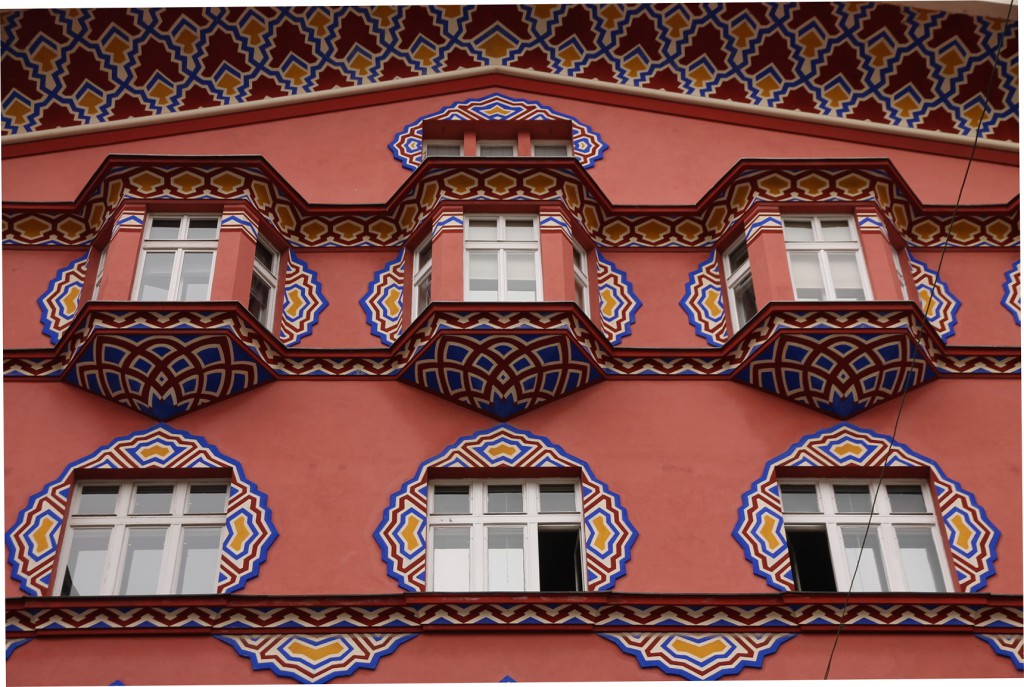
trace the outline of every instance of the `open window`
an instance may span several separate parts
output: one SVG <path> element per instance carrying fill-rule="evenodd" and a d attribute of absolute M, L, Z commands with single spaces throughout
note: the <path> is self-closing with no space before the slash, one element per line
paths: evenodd
<path fill-rule="evenodd" d="M 439 481 L 430 483 L 429 532 L 428 582 L 430 590 L 450 592 L 485 591 L 510 591 L 572 592 L 584 590 L 581 501 L 578 482 L 552 479 L 526 481 L 516 480 Z"/>
<path fill-rule="evenodd" d="M 209 299 L 217 247 L 220 218 L 216 216 L 172 215 L 155 215 L 147 218 L 140 259 L 133 291 L 133 301 L 203 301 Z"/>
<path fill-rule="evenodd" d="M 922 481 L 885 480 L 879 488 L 878 480 L 786 480 L 779 483 L 787 539 L 797 590 L 809 592 L 845 591 L 850 588 L 856 592 L 945 592 L 954 590 L 928 484 Z"/>
<path fill-rule="evenodd" d="M 216 593 L 229 486 L 225 481 L 207 480 L 187 481 L 148 480 L 142 481 L 99 482 L 85 481 L 76 485 L 63 539 L 54 594 L 62 596 L 184 594 L 207 594 Z"/>

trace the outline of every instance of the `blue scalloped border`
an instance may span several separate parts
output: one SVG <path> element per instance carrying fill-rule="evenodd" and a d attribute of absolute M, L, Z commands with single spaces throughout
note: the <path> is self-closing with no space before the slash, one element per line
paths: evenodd
<path fill-rule="evenodd" d="M 758 654 L 757 659 L 742 659 L 739 664 L 723 668 L 703 677 L 699 677 L 681 669 L 674 669 L 657 660 L 650 660 L 643 654 L 634 648 L 623 645 L 620 641 L 618 635 L 607 633 L 598 633 L 598 636 L 610 641 L 618 647 L 622 652 L 632 656 L 636 659 L 642 668 L 656 668 L 667 674 L 682 677 L 688 680 L 710 681 L 726 676 L 737 674 L 748 668 L 761 668 L 766 657 L 772 655 L 778 651 L 782 644 L 797 636 L 796 634 L 779 633 L 774 644 L 767 646 Z M 692 635 L 703 634 L 713 635 L 729 633 L 709 633 L 691 632 Z M 679 634 L 686 637 L 688 633 L 666 633 L 670 634 Z"/>
<path fill-rule="evenodd" d="M 723 347 L 723 343 L 716 340 L 713 334 L 706 329 L 705 322 L 699 319 L 697 313 L 688 305 L 688 301 L 695 295 L 694 290 L 696 282 L 696 277 L 710 265 L 715 265 L 717 258 L 716 251 L 712 251 L 710 257 L 701 263 L 689 274 L 683 298 L 679 302 L 680 307 L 684 310 L 690 323 L 699 335 L 707 341 L 709 345 L 718 348 Z M 723 322 L 726 317 L 723 301 Z"/>
<path fill-rule="evenodd" d="M 289 261 L 298 265 L 300 269 L 308 274 L 313 293 L 319 301 L 319 305 L 313 308 L 311 317 L 307 325 L 302 331 L 298 331 L 294 340 L 284 345 L 289 348 L 295 346 L 303 339 L 312 333 L 313 328 L 318 324 L 320 316 L 329 304 L 323 293 L 322 285 L 315 270 L 311 269 L 305 261 L 298 257 L 295 252 L 289 250 Z M 282 320 L 287 319 L 282 311 Z M 284 289 L 286 292 L 289 286 L 285 284 Z"/>
<path fill-rule="evenodd" d="M 12 640 L 8 640 L 5 649 L 5 661 L 10 659 L 15 650 L 32 640 L 31 636 L 28 638 L 23 638 Z"/>
<path fill-rule="evenodd" d="M 998 645 L 994 638 L 981 634 L 973 635 L 988 644 L 996 654 L 1010 659 L 1014 666 L 1019 671 L 1024 671 L 1024 662 L 1014 653 Z"/>
<path fill-rule="evenodd" d="M 950 338 L 956 334 L 955 329 L 958 321 L 957 314 L 962 304 L 960 300 L 956 298 L 949 287 L 948 283 L 941 279 L 938 272 L 930 268 L 927 264 L 922 261 L 915 259 L 908 249 L 907 254 L 908 260 L 912 266 L 916 266 L 931 278 L 936 284 L 935 290 L 941 289 L 949 298 L 951 302 L 950 313 L 950 319 L 947 332 L 943 333 L 936 330 L 944 344 Z M 922 301 L 921 305 L 923 309 L 926 304 Z M 920 300 L 919 294 L 917 299 Z M 925 315 L 927 319 L 927 313 Z"/>
<path fill-rule="evenodd" d="M 1019 273 L 1021 260 L 1019 258 L 1008 271 L 1004 273 L 1003 298 L 1000 302 L 1012 315 L 1017 326 L 1021 326 L 1021 316 L 1019 308 L 1019 302 L 1017 308 L 1013 307 L 1010 303 L 1012 295 L 1010 286 L 1012 282 L 1012 276 L 1015 271 Z"/>
<path fill-rule="evenodd" d="M 617 275 L 620 281 L 623 285 L 628 295 L 635 303 L 635 307 L 628 310 L 627 317 L 623 325 L 622 331 L 616 336 L 608 340 L 613 345 L 617 345 L 624 339 L 632 335 L 632 327 L 635 323 L 637 313 L 643 305 L 643 303 L 636 293 L 632 283 L 628 279 L 625 272 L 617 267 L 611 260 L 609 260 L 595 250 L 595 255 L 597 260 L 605 264 L 607 269 Z M 600 293 L 600 283 L 597 284 Z"/>
<path fill-rule="evenodd" d="M 43 333 L 49 337 L 51 344 L 57 345 L 64 332 L 55 330 L 52 326 L 52 320 L 48 317 L 49 310 L 44 303 L 47 298 L 53 295 L 54 290 L 59 281 L 63 279 L 66 274 L 79 268 L 84 262 L 87 266 L 89 255 L 88 251 L 81 257 L 73 259 L 66 267 L 59 269 L 54 278 L 50 280 L 46 290 L 37 300 L 41 311 L 40 320 L 43 326 Z M 81 294 L 77 303 L 81 304 Z M 79 285 L 84 288 L 84 281 Z M 73 312 L 69 319 L 75 317 Z"/>
<path fill-rule="evenodd" d="M 405 249 L 403 248 L 399 253 L 397 257 L 387 263 L 379 270 L 375 272 L 368 285 L 368 291 L 359 302 L 361 307 L 364 312 L 367 324 L 370 326 L 372 334 L 378 338 L 386 346 L 390 346 L 394 341 L 389 339 L 388 335 L 380 329 L 374 317 L 373 309 L 368 304 L 374 292 L 374 287 L 380 280 L 383 275 L 397 265 L 403 265 L 405 257 Z M 401 335 L 401 330 L 398 330 L 396 337 Z M 404 307 L 404 289 L 403 291 L 403 309 Z"/>

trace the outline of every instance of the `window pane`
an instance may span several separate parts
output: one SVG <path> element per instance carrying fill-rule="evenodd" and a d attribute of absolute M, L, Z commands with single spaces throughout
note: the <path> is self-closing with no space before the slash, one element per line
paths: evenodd
<path fill-rule="evenodd" d="M 179 217 L 169 217 L 160 218 L 152 218 L 148 238 L 152 240 L 178 240 L 180 233 L 180 226 L 183 218 Z"/>
<path fill-rule="evenodd" d="M 814 240 L 813 231 L 813 224 L 811 220 L 807 219 L 803 220 L 799 219 L 784 219 L 784 236 L 786 241 L 795 242 L 811 242 Z"/>
<path fill-rule="evenodd" d="M 838 484 L 833 487 L 835 495 L 836 507 L 838 513 L 866 513 L 871 512 L 871 499 L 868 485 L 846 485 Z"/>
<path fill-rule="evenodd" d="M 589 301 L 587 289 L 585 283 L 584 283 L 577 279 L 575 282 L 574 293 L 574 301 L 585 311 L 588 309 Z"/>
<path fill-rule="evenodd" d="M 173 485 L 138 485 L 135 492 L 130 513 L 136 515 L 167 514 L 171 513 L 171 505 L 174 489 Z"/>
<path fill-rule="evenodd" d="M 60 594 L 65 596 L 99 595 L 111 528 L 76 529 L 72 529 L 72 541 Z"/>
<path fill-rule="evenodd" d="M 469 300 L 498 300 L 498 256 L 496 252 L 481 252 L 475 251 L 468 254 L 469 262 Z"/>
<path fill-rule="evenodd" d="M 525 591 L 523 527 L 487 527 L 487 543 L 488 591 Z"/>
<path fill-rule="evenodd" d="M 257 242 L 255 253 L 255 262 L 265 267 L 268 271 L 273 272 L 275 265 L 276 253 L 261 242 Z"/>
<path fill-rule="evenodd" d="M 423 268 L 429 265 L 432 260 L 432 243 L 429 239 L 417 252 L 417 269 Z"/>
<path fill-rule="evenodd" d="M 545 513 L 569 513 L 577 511 L 574 485 L 569 484 L 556 484 L 552 485 L 540 485 L 540 512 Z"/>
<path fill-rule="evenodd" d="M 510 157 L 515 155 L 515 146 L 511 143 L 478 143 L 478 155 L 482 157 Z"/>
<path fill-rule="evenodd" d="M 212 272 L 213 252 L 196 252 L 190 251 L 184 253 L 179 290 L 179 300 L 204 300 L 208 298 L 209 287 Z"/>
<path fill-rule="evenodd" d="M 820 222 L 822 240 L 827 242 L 838 241 L 852 241 L 853 237 L 851 232 L 850 221 L 845 219 L 821 219 Z"/>
<path fill-rule="evenodd" d="M 433 541 L 433 590 L 445 592 L 452 591 L 470 591 L 470 527 L 438 527 L 432 529 Z"/>
<path fill-rule="evenodd" d="M 568 155 L 568 146 L 565 144 L 534 144 L 534 155 L 542 157 L 564 157 Z"/>
<path fill-rule="evenodd" d="M 116 485 L 98 486 L 86 486 L 82 487 L 77 505 L 76 515 L 111 515 L 115 513 L 117 500 L 120 487 Z"/>
<path fill-rule="evenodd" d="M 945 591 L 937 552 L 934 544 L 933 533 L 930 528 L 896 527 L 896 533 L 908 592 L 930 592 Z"/>
<path fill-rule="evenodd" d="M 785 485 L 780 485 L 780 490 L 783 506 L 783 512 L 788 513 L 817 513 L 821 512 L 817 497 L 816 487 L 812 484 L 804 485 Z"/>
<path fill-rule="evenodd" d="M 552 530 L 542 529 L 538 530 L 538 560 L 540 592 L 555 592 L 578 591 L 582 589 L 582 579 L 579 528 L 568 530 Z"/>
<path fill-rule="evenodd" d="M 844 300 L 866 300 L 866 295 L 862 283 L 860 272 L 855 254 L 850 252 L 828 252 L 827 257 L 837 299 Z"/>
<path fill-rule="evenodd" d="M 425 153 L 426 157 L 439 157 L 443 156 L 452 157 L 457 157 L 461 155 L 461 147 L 457 144 L 450 144 L 430 143 L 425 146 Z"/>
<path fill-rule="evenodd" d="M 729 267 L 729 273 L 732 274 L 749 261 L 748 250 L 745 243 L 741 243 L 727 254 L 726 260 Z"/>
<path fill-rule="evenodd" d="M 431 276 L 429 272 L 419 283 L 417 286 L 417 314 L 427 307 L 431 301 Z"/>
<path fill-rule="evenodd" d="M 498 222 L 497 218 L 467 218 L 466 239 L 473 240 L 492 241 L 498 239 Z"/>
<path fill-rule="evenodd" d="M 168 301 L 171 278 L 171 274 L 174 260 L 174 253 L 166 252 L 147 252 L 144 257 L 138 295 L 138 301 Z"/>
<path fill-rule="evenodd" d="M 860 555 L 860 565 L 851 589 L 856 592 L 866 592 L 889 591 L 882 559 L 881 546 L 876 527 L 871 527 L 864 542 L 863 554 L 860 554 L 861 544 L 865 531 L 864 527 L 842 527 L 842 534 L 849 574 L 853 576 L 858 557 Z"/>
<path fill-rule="evenodd" d="M 925 499 L 922 493 L 920 485 L 898 485 L 887 485 L 886 488 L 889 499 L 891 513 L 928 513 Z"/>
<path fill-rule="evenodd" d="M 833 592 L 837 591 L 827 531 L 822 529 L 786 528 L 786 536 L 797 591 L 814 592 Z"/>
<path fill-rule="evenodd" d="M 826 295 L 817 252 L 789 252 L 789 259 L 795 295 L 798 300 L 825 300 Z"/>
<path fill-rule="evenodd" d="M 737 311 L 736 315 L 740 326 L 750 320 L 757 312 L 757 307 L 752 280 L 748 278 L 741 281 L 734 287 L 734 299 Z"/>
<path fill-rule="evenodd" d="M 537 301 L 536 266 L 536 254 L 532 252 L 508 252 L 506 256 L 507 281 L 506 285 L 508 301 Z"/>
<path fill-rule="evenodd" d="M 535 224 L 533 219 L 522 219 L 510 218 L 505 220 L 505 231 L 504 240 L 509 241 L 536 241 Z"/>
<path fill-rule="evenodd" d="M 439 486 L 434 487 L 433 513 L 438 514 L 470 514 L 470 507 L 469 486 Z"/>
<path fill-rule="evenodd" d="M 258 274 L 254 273 L 252 278 L 250 296 L 248 305 L 248 309 L 260 322 L 264 322 L 270 307 L 271 288 Z"/>
<path fill-rule="evenodd" d="M 586 261 L 585 252 L 580 248 L 576 246 L 573 246 L 573 251 L 574 265 L 581 270 L 585 272 L 586 265 Z"/>
<path fill-rule="evenodd" d="M 226 509 L 228 490 L 228 485 L 223 484 L 190 485 L 185 513 L 190 514 L 225 513 Z"/>
<path fill-rule="evenodd" d="M 524 513 L 523 504 L 522 485 L 489 485 L 487 488 L 487 507 L 486 512 L 490 514 L 511 513 Z"/>
<path fill-rule="evenodd" d="M 187 527 L 182 530 L 183 535 L 177 573 L 176 594 L 210 594 L 216 592 L 220 553 L 221 527 Z"/>
<path fill-rule="evenodd" d="M 125 595 L 156 594 L 160 571 L 165 537 L 167 527 L 160 528 L 128 528 L 127 533 L 127 544 L 124 557 L 123 571 L 118 594 Z"/>
<path fill-rule="evenodd" d="M 186 237 L 189 240 L 217 240 L 217 228 L 219 223 L 219 219 L 214 217 L 208 218 L 193 218 L 189 218 L 189 224 Z"/>

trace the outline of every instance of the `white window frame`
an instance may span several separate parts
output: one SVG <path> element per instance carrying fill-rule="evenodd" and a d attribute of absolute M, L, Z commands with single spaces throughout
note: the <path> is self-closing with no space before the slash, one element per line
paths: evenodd
<path fill-rule="evenodd" d="M 778 479 L 780 501 L 784 485 L 815 485 L 819 513 L 797 513 L 783 512 L 784 525 L 787 531 L 796 529 L 826 531 L 837 592 L 845 592 L 851 586 L 852 565 L 847 562 L 842 533 L 842 527 L 857 527 L 859 541 L 863 539 L 864 527 L 868 525 L 869 513 L 839 513 L 833 487 L 839 485 L 868 486 L 868 494 L 874 506 L 870 525 L 878 534 L 889 592 L 909 592 L 896 533 L 896 527 L 927 529 L 931 534 L 944 586 L 935 593 L 951 593 L 956 590 L 949 570 L 945 541 L 941 535 L 932 489 L 926 480 L 898 479 L 886 479 L 880 483 L 878 479 L 867 478 L 863 479 Z M 921 488 L 926 511 L 922 513 L 892 513 L 885 487 L 893 485 L 913 485 Z M 866 564 L 862 558 L 861 567 Z"/>
<path fill-rule="evenodd" d="M 547 140 L 544 139 L 540 140 L 531 140 L 531 154 L 536 157 L 573 158 L 573 152 L 572 141 L 564 139 L 553 139 Z M 546 155 L 541 156 L 537 152 L 537 146 L 546 146 L 562 145 L 565 149 L 565 154 L 556 156 Z"/>
<path fill-rule="evenodd" d="M 560 478 L 537 479 L 431 480 L 429 484 L 428 509 L 427 578 L 428 590 L 434 590 L 434 532 L 445 527 L 470 527 L 470 589 L 463 591 L 472 592 L 488 591 L 487 546 L 486 534 L 488 527 L 524 527 L 524 592 L 540 592 L 539 555 L 538 546 L 540 530 L 578 531 L 580 559 L 580 591 L 586 591 L 587 577 L 585 563 L 585 544 L 582 513 L 582 498 L 579 480 Z M 524 513 L 486 513 L 487 486 L 522 485 Z M 469 486 L 470 514 L 434 514 L 434 495 L 436 486 Z M 574 487 L 575 512 L 540 513 L 540 485 L 568 485 Z"/>
<path fill-rule="evenodd" d="M 121 596 L 118 592 L 123 574 L 128 532 L 132 528 L 167 527 L 156 594 L 174 594 L 184 532 L 187 527 L 221 528 L 220 539 L 223 539 L 226 522 L 227 501 L 230 497 L 230 485 L 227 479 L 163 480 L 148 479 L 115 481 L 97 480 L 80 481 L 75 487 L 62 540 L 53 595 L 60 596 L 76 531 L 110 529 L 99 594 L 105 596 Z M 131 515 L 130 510 L 134 494 L 139 486 L 162 486 L 173 485 L 170 514 L 142 515 Z M 186 514 L 188 491 L 192 485 L 226 485 L 225 513 Z M 77 515 L 82 489 L 86 486 L 115 486 L 119 489 L 114 515 Z"/>
<path fill-rule="evenodd" d="M 729 308 L 734 331 L 738 331 L 758 313 L 759 309 L 756 302 L 756 292 L 753 287 L 753 281 L 750 266 L 749 252 L 746 259 L 735 271 L 731 266 L 730 257 L 742 248 L 747 249 L 746 237 L 741 237 L 724 252 L 722 260 L 729 302 Z M 748 282 L 754 295 L 755 301 L 755 311 L 747 318 L 741 320 L 736 294 L 737 290 Z"/>
<path fill-rule="evenodd" d="M 434 157 L 460 157 L 464 155 L 463 139 L 429 139 L 422 142 L 422 156 L 424 160 Z M 429 145 L 440 146 L 456 146 L 459 152 L 455 155 L 436 155 L 431 156 L 429 153 Z"/>
<path fill-rule="evenodd" d="M 426 302 L 421 302 L 420 292 L 422 285 L 432 279 L 432 236 L 428 236 L 425 240 L 420 243 L 415 250 L 413 257 L 412 300 L 414 319 L 432 302 L 432 295 L 428 288 Z M 430 257 L 425 260 L 423 259 L 424 251 L 430 247 Z"/>
<path fill-rule="evenodd" d="M 203 301 L 209 299 L 216 268 L 216 261 L 221 219 L 219 215 L 159 214 L 147 216 L 143 239 L 132 291 L 132 300 L 139 301 L 145 260 L 149 253 L 174 253 L 167 302 L 185 302 L 177 295 L 181 285 L 181 271 L 185 253 L 190 252 L 202 253 L 207 252 L 212 253 L 209 282 L 204 296 L 191 302 Z M 193 219 L 217 219 L 216 238 L 211 240 L 190 240 L 185 238 L 189 224 Z M 173 240 L 162 240 L 150 239 L 154 219 L 179 219 L 178 238 Z"/>
<path fill-rule="evenodd" d="M 895 247 L 890 244 L 890 248 L 903 300 L 910 300 L 906 279 L 899 256 L 899 251 Z"/>
<path fill-rule="evenodd" d="M 478 138 L 476 142 L 476 157 L 518 157 L 518 142 L 514 139 L 486 139 L 482 140 Z M 484 155 L 483 151 L 488 148 L 495 148 L 500 147 L 511 146 L 511 155 Z"/>
<path fill-rule="evenodd" d="M 590 302 L 589 279 L 587 253 L 575 240 L 570 240 L 573 255 L 574 290 L 577 289 L 581 290 L 583 295 L 583 303 L 576 302 L 589 317 L 590 311 Z"/>
<path fill-rule="evenodd" d="M 252 313 L 267 329 L 271 328 L 274 322 L 278 280 L 280 272 L 280 252 L 268 241 L 261 237 L 257 237 L 257 251 L 260 244 L 273 255 L 272 268 L 268 269 L 254 255 L 253 278 L 262 281 L 269 288 L 266 311 L 261 317 L 256 313 Z"/>
<path fill-rule="evenodd" d="M 839 301 L 860 302 L 873 300 L 873 295 L 860 242 L 858 229 L 853 217 L 846 215 L 787 215 L 782 217 L 783 225 L 792 220 L 808 221 L 812 223 L 813 241 L 795 241 L 786 239 L 786 247 L 794 296 L 795 301 L 812 301 L 816 299 L 800 298 L 797 294 L 797 286 L 793 277 L 792 256 L 797 253 L 812 253 L 817 255 L 820 273 L 822 277 L 825 293 L 824 301 Z M 864 299 L 841 299 L 837 298 L 827 255 L 836 253 L 851 254 L 855 257 L 858 272 L 864 292 Z M 845 220 L 850 230 L 851 241 L 825 241 L 822 236 L 822 220 L 830 221 Z"/>
<path fill-rule="evenodd" d="M 91 300 L 96 300 L 98 297 L 105 269 L 105 265 L 108 249 L 110 245 L 109 241 L 103 248 L 99 255 L 96 271 L 96 275 L 93 286 Z"/>
<path fill-rule="evenodd" d="M 540 254 L 539 217 L 535 215 L 510 215 L 481 214 L 477 215 L 465 215 L 464 220 L 464 300 L 468 302 L 478 302 L 484 299 L 473 297 L 470 288 L 470 277 L 469 262 L 471 253 L 498 252 L 498 302 L 520 302 L 510 300 L 507 293 L 507 254 L 512 253 L 532 253 L 534 257 L 534 266 L 536 281 L 536 297 L 534 303 L 543 301 L 542 267 Z M 511 219 L 520 220 L 530 219 L 533 223 L 533 239 L 529 241 L 509 241 L 504 239 L 506 222 Z M 473 240 L 469 238 L 470 224 L 475 219 L 496 219 L 498 224 L 497 240 Z"/>

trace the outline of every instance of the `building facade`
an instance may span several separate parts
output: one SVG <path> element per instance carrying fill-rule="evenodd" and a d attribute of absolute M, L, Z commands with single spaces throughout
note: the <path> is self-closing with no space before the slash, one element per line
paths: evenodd
<path fill-rule="evenodd" d="M 987 6 L 966 15 L 903 4 L 798 4 L 40 10 L 3 13 L 3 288 L 7 677 L 10 684 L 236 684 L 240 683 L 1019 677 L 1024 665 L 1022 624 L 1019 186 L 1016 29 Z"/>

